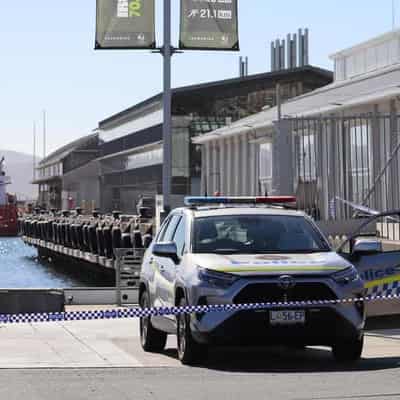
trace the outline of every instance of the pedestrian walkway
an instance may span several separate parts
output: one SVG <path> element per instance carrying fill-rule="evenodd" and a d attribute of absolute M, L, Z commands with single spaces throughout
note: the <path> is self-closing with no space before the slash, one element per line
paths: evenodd
<path fill-rule="evenodd" d="M 0 368 L 76 368 L 119 367 L 178 366 L 178 362 L 175 358 L 164 355 L 148 355 L 141 351 L 138 332 L 139 332 L 138 320 L 69 321 L 57 323 L 47 323 L 12 325 L 6 325 L 0 326 Z M 175 348 L 172 340 L 167 347 Z"/>
<path fill-rule="evenodd" d="M 11 368 L 100 368 L 123 367 L 177 367 L 181 364 L 176 358 L 176 341 L 174 337 L 170 337 L 167 344 L 167 350 L 162 354 L 150 354 L 142 352 L 139 336 L 139 319 L 127 319 L 125 320 L 68 321 L 54 323 L 46 323 L 11 325 L 0 325 L 0 369 Z M 370 332 L 367 336 L 365 350 L 363 355 L 364 359 L 391 357 L 400 357 L 400 330 Z"/>

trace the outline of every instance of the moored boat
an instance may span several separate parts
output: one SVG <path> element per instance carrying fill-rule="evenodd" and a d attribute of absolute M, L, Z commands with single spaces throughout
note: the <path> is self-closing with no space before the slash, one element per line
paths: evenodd
<path fill-rule="evenodd" d="M 0 161 L 0 237 L 9 236 L 17 236 L 18 232 L 17 225 L 18 214 L 17 203 L 15 196 L 8 194 L 6 190 L 7 185 L 10 184 L 10 178 L 6 175 L 4 167 L 4 156 Z"/>

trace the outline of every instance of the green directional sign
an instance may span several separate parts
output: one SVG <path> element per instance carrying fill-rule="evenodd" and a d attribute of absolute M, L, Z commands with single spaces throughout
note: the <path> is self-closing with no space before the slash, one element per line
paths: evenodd
<path fill-rule="evenodd" d="M 97 0 L 96 37 L 95 49 L 144 49 L 155 48 L 155 0 Z"/>
<path fill-rule="evenodd" d="M 205 50 L 239 50 L 238 23 L 238 0 L 181 0 L 181 15 L 180 46 L 181 49 Z"/>

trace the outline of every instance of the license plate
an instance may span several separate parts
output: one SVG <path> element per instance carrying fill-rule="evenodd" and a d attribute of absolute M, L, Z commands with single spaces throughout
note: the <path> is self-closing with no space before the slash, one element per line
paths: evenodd
<path fill-rule="evenodd" d="M 288 325 L 301 324 L 305 324 L 305 310 L 282 310 L 278 311 L 270 311 L 270 325 Z"/>

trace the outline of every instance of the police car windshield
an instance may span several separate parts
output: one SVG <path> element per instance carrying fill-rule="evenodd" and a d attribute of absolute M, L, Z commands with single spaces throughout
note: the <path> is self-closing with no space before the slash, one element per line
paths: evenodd
<path fill-rule="evenodd" d="M 238 215 L 234 216 L 221 216 L 198 218 L 194 220 L 193 243 L 193 253 L 240 254 L 296 253 L 305 253 L 331 251 L 329 245 L 319 232 L 305 218 L 297 216 L 251 215 Z"/>

